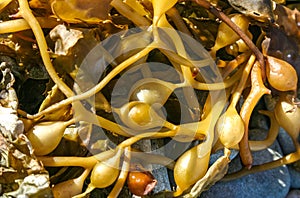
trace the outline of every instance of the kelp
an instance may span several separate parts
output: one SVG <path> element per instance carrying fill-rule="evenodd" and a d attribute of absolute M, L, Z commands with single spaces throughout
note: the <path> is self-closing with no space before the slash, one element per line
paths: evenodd
<path fill-rule="evenodd" d="M 0 104 L 1 185 L 5 187 L 1 195 L 15 197 L 20 194 L 31 196 L 54 196 L 82 197 L 88 194 L 94 195 L 100 192 L 110 197 L 133 194 L 156 197 L 163 196 L 195 197 L 223 178 L 230 179 L 292 163 L 300 159 L 299 143 L 295 140 L 299 134 L 298 120 L 299 114 L 298 92 L 299 62 L 299 10 L 287 8 L 288 1 L 213 1 L 199 0 L 189 1 L 89 0 L 48 0 L 9 0 L 0 2 L 0 33 L 1 95 Z M 296 151 L 280 159 L 253 167 L 252 151 L 261 150 L 272 144 L 278 134 L 279 126 L 283 127 L 293 139 Z M 249 123 L 256 105 L 265 94 L 274 98 L 274 112 L 261 111 L 272 120 L 268 136 L 264 141 L 248 141 Z M 160 164 L 174 175 L 176 191 L 164 191 L 151 195 L 154 186 L 159 184 L 147 168 L 136 168 L 137 161 L 142 162 L 140 167 Z M 190 143 L 190 147 L 182 148 L 177 156 L 168 155 L 168 151 L 156 154 L 143 147 L 142 151 L 135 147 L 145 141 L 163 141 L 166 147 L 169 143 L 176 148 Z M 238 149 L 245 169 L 228 175 L 230 149 Z M 29 80 L 43 95 L 37 93 L 35 108 L 24 108 L 31 92 L 22 96 Z M 209 160 L 212 153 L 219 149 L 224 149 L 224 155 L 210 165 Z"/>

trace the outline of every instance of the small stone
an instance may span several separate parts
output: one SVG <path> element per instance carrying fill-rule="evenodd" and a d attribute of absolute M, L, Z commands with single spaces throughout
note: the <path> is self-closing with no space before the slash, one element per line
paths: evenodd
<path fill-rule="evenodd" d="M 153 190 L 153 193 L 155 193 L 168 190 L 169 191 L 171 191 L 171 188 L 170 181 L 167 168 L 161 165 L 156 164 L 152 164 L 152 173 L 154 177 L 157 181 L 157 184 Z M 153 154 L 164 155 L 165 150 L 163 146 L 164 146 L 164 142 L 162 139 L 159 139 L 155 140 L 151 140 L 151 149 Z"/>
<path fill-rule="evenodd" d="M 296 151 L 292 139 L 288 134 L 283 128 L 280 128 L 280 130 L 277 138 L 280 145 L 282 149 L 284 155 L 286 155 Z"/>
<path fill-rule="evenodd" d="M 154 177 L 157 181 L 157 184 L 153 190 L 153 193 L 169 190 L 170 192 L 171 188 L 168 175 L 167 169 L 164 167 L 157 168 L 160 166 L 158 165 L 153 165 L 153 168 L 152 173 Z"/>
<path fill-rule="evenodd" d="M 284 155 L 287 155 L 296 151 L 295 147 L 293 143 L 292 139 L 288 134 L 283 128 L 280 128 L 280 130 L 277 138 L 280 145 L 282 149 Z M 287 165 L 290 174 L 291 180 L 291 188 L 300 188 L 300 171 L 296 168 L 294 164 L 289 164 L 291 165 Z M 299 142 L 299 137 L 298 140 Z"/>
<path fill-rule="evenodd" d="M 290 164 L 289 166 L 288 164 L 288 168 L 291 178 L 291 188 L 300 188 L 300 172 L 295 169 L 294 164 Z"/>
<path fill-rule="evenodd" d="M 211 155 L 209 164 L 211 165 L 219 158 L 224 155 L 224 154 L 223 150 L 218 150 L 217 152 Z M 230 159 L 231 160 L 232 160 L 237 156 L 239 152 L 236 150 L 231 150 Z"/>
<path fill-rule="evenodd" d="M 269 124 L 268 117 L 264 115 L 259 113 L 260 112 L 254 112 L 253 117 L 251 117 L 249 128 L 259 128 L 266 129 L 270 128 L 268 126 Z"/>
<path fill-rule="evenodd" d="M 282 166 L 277 168 L 269 170 L 248 175 L 234 180 L 228 181 L 222 181 L 218 182 L 213 186 L 209 190 L 202 193 L 201 198 L 221 198 L 225 197 L 238 198 L 242 197 L 245 198 L 261 197 L 266 198 L 281 198 L 285 197 L 288 193 L 290 188 L 290 176 L 288 170 L 286 166 Z M 253 156 L 254 165 L 261 164 L 268 162 L 273 161 L 282 157 L 282 152 L 280 146 L 276 140 L 270 147 L 264 150 L 260 151 L 252 152 Z M 266 136 L 268 131 L 261 129 L 250 130 L 250 136 L 252 140 L 263 140 Z M 236 172 L 242 168 L 241 161 L 239 155 L 236 158 L 232 160 L 229 166 L 229 173 Z"/>
<path fill-rule="evenodd" d="M 291 190 L 286 197 L 287 198 L 300 198 L 300 190 Z"/>
<path fill-rule="evenodd" d="M 265 109 L 265 106 L 264 101 L 261 100 L 254 109 L 252 113 L 250 121 L 249 126 L 250 129 L 259 128 L 268 130 L 269 128 L 269 121 L 268 116 L 266 116 L 258 112 L 260 110 Z"/>

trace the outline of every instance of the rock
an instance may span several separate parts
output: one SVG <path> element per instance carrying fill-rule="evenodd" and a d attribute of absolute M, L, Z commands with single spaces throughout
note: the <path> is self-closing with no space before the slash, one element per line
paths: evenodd
<path fill-rule="evenodd" d="M 288 169 L 291 177 L 291 188 L 299 188 L 300 190 L 300 172 L 295 169 L 294 164 L 290 164 L 292 165 L 288 165 Z"/>
<path fill-rule="evenodd" d="M 218 182 L 213 186 L 209 190 L 202 193 L 201 198 L 212 198 L 210 197 L 218 198 L 225 197 L 238 198 L 242 197 L 244 198 L 248 198 L 256 197 L 254 198 L 264 197 L 281 198 L 285 197 L 288 193 L 290 188 L 290 176 L 288 170 L 286 166 L 282 166 L 277 168 L 266 171 L 254 173 L 234 180 L 228 181 L 222 181 Z M 280 147 L 277 141 L 275 141 L 272 146 L 264 150 L 251 153 L 253 154 L 254 165 L 261 164 L 275 160 L 282 157 L 282 152 Z M 259 129 L 255 129 L 250 131 L 250 136 L 252 140 L 263 140 L 266 136 L 268 130 Z M 230 164 L 229 169 L 229 173 L 235 172 L 241 169 L 242 165 L 238 155 Z"/>
<path fill-rule="evenodd" d="M 223 149 L 221 150 L 219 150 L 215 153 L 211 155 L 209 164 L 211 165 L 220 157 L 224 155 Z M 236 150 L 231 150 L 230 159 L 232 160 L 237 156 L 239 152 Z"/>
<path fill-rule="evenodd" d="M 161 165 L 153 164 L 152 165 L 152 173 L 156 180 L 157 180 L 157 184 L 154 189 L 153 192 L 156 193 L 161 191 L 165 191 L 167 190 L 171 191 L 171 188 L 170 181 L 167 168 Z M 163 147 L 164 145 L 164 143 L 162 139 L 159 139 L 155 140 L 151 140 L 151 149 L 153 154 L 155 154 L 164 155 L 164 151 L 165 151 Z"/>
<path fill-rule="evenodd" d="M 252 113 L 251 118 L 249 124 L 249 128 L 251 129 L 255 128 L 259 128 L 268 130 L 269 122 L 268 116 L 266 116 L 258 112 L 258 110 L 266 109 L 263 101 L 261 100 L 254 109 Z"/>
<path fill-rule="evenodd" d="M 279 143 L 280 144 L 284 155 L 291 154 L 289 153 L 295 152 L 295 147 L 290 136 L 286 133 L 284 129 L 280 128 L 280 130 L 279 134 L 277 138 Z M 291 188 L 300 188 L 300 171 L 296 169 L 294 164 L 289 164 L 291 165 L 287 165 L 290 173 L 291 179 Z"/>
<path fill-rule="evenodd" d="M 219 198 L 227 197 L 236 198 L 241 198 L 239 197 L 248 198 L 254 198 L 252 197 L 258 198 L 262 197 L 277 198 L 281 198 L 285 197 L 289 190 L 289 182 L 288 171 L 284 168 L 278 168 L 273 170 L 252 174 L 232 181 L 226 182 L 219 182 L 217 183 L 207 191 L 203 193 L 200 197 L 205 198 L 212 198 L 210 197 Z"/>
<path fill-rule="evenodd" d="M 295 152 L 295 147 L 291 138 L 285 131 L 283 128 L 280 128 L 280 130 L 277 138 L 280 145 L 282 149 L 284 155 L 291 154 L 289 153 Z"/>
<path fill-rule="evenodd" d="M 300 190 L 291 190 L 286 197 L 287 198 L 300 198 Z"/>
<path fill-rule="evenodd" d="M 160 166 L 156 165 L 153 165 L 153 168 L 152 173 L 154 177 L 157 181 L 157 184 L 153 190 L 153 193 L 155 193 L 168 190 L 171 191 L 170 181 L 169 178 L 167 170 L 165 167 L 163 167 L 157 168 Z"/>

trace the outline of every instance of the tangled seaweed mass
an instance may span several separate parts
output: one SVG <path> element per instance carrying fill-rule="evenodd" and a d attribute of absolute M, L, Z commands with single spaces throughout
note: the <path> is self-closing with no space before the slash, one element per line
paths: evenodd
<path fill-rule="evenodd" d="M 19 195 L 51 197 L 72 197 L 76 198 L 89 196 L 122 197 L 138 196 L 159 197 L 197 197 L 220 180 L 232 180 L 251 174 L 294 163 L 300 160 L 300 148 L 298 140 L 300 128 L 299 88 L 300 58 L 299 54 L 300 36 L 299 26 L 300 22 L 299 4 L 288 1 L 245 0 L 241 1 L 199 0 L 50 0 L 0 0 L 0 67 L 1 71 L 0 114 L 0 194 L 4 197 L 15 197 Z M 281 126 L 291 138 L 295 151 L 270 162 L 256 165 L 251 152 L 267 149 L 276 139 Z M 264 140 L 256 141 L 249 139 L 250 121 L 254 115 L 255 108 L 263 102 L 269 107 L 258 111 L 269 119 L 268 134 Z M 244 167 L 236 172 L 228 174 L 228 168 L 232 159 L 232 153 L 238 153 Z M 154 170 L 169 175 L 170 180 L 164 183 L 153 175 Z M 221 156 L 212 163 L 211 156 L 219 150 L 223 151 Z M 153 189 L 158 187 L 162 190 L 154 193 Z"/>

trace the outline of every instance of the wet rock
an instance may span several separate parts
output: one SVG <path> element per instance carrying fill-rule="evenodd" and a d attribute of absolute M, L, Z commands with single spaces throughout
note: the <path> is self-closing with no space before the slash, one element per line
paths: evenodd
<path fill-rule="evenodd" d="M 209 164 L 211 165 L 219 158 L 224 155 L 223 148 L 222 150 L 218 150 L 217 152 L 211 155 Z M 230 159 L 232 160 L 237 156 L 239 152 L 236 150 L 231 150 Z"/>
<path fill-rule="evenodd" d="M 288 165 L 288 169 L 291 177 L 291 188 L 299 188 L 300 190 L 300 171 L 295 168 L 295 164 L 290 164 L 292 165 Z M 300 198 L 300 196 L 298 197 Z"/>
<path fill-rule="evenodd" d="M 287 198 L 299 198 L 300 196 L 300 190 L 291 190 L 286 197 Z"/>
<path fill-rule="evenodd" d="M 162 191 L 167 191 L 165 190 L 171 191 L 171 188 L 170 181 L 168 173 L 167 168 L 161 165 L 156 164 L 152 164 L 152 173 L 154 177 L 157 181 L 157 185 L 155 187 L 153 191 L 155 193 Z M 151 140 L 151 149 L 153 154 L 164 155 L 165 150 L 163 149 L 164 144 L 163 140 L 159 139 L 157 140 Z"/>
<path fill-rule="evenodd" d="M 249 126 L 250 129 L 259 128 L 268 130 L 269 122 L 268 116 L 266 116 L 258 112 L 260 110 L 264 110 L 265 108 L 264 102 L 262 101 L 260 101 L 257 105 L 253 111 L 250 121 Z"/>
<path fill-rule="evenodd" d="M 279 134 L 277 138 L 280 145 L 282 149 L 284 155 L 291 154 L 289 153 L 295 152 L 295 147 L 290 136 L 286 133 L 284 129 L 280 128 L 280 130 Z M 291 179 L 291 188 L 300 188 L 300 172 L 299 168 L 296 167 L 296 164 L 289 164 L 291 165 L 287 165 L 290 173 Z"/>
<path fill-rule="evenodd" d="M 285 197 L 288 193 L 290 188 L 290 177 L 287 166 L 282 166 L 277 168 L 269 170 L 248 175 L 234 180 L 228 181 L 222 181 L 218 182 L 207 191 L 203 193 L 200 197 L 203 198 L 212 198 L 210 197 L 219 198 L 223 197 L 240 198 L 240 197 L 247 198 L 261 198 L 281 198 Z M 282 157 L 282 152 L 280 146 L 276 140 L 270 147 L 266 149 L 261 151 L 253 152 L 253 157 L 254 165 L 262 164 L 268 162 L 275 160 Z M 267 130 L 259 129 L 255 129 L 250 131 L 250 136 L 252 140 L 263 140 L 267 134 Z M 242 165 L 238 155 L 230 164 L 229 169 L 229 173 L 235 172 L 241 169 Z"/>
<path fill-rule="evenodd" d="M 295 147 L 291 138 L 285 131 L 283 128 L 280 128 L 280 130 L 277 138 L 280 145 L 282 149 L 284 155 L 291 154 L 289 153 L 295 152 Z"/>

